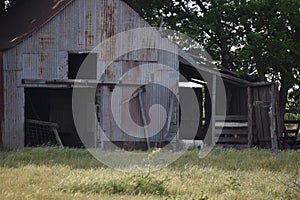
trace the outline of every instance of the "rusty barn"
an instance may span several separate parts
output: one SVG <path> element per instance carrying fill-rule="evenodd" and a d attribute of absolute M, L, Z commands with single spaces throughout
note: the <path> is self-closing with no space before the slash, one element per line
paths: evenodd
<path fill-rule="evenodd" d="M 153 27 L 153 37 L 142 39 L 136 34 L 129 34 L 125 42 L 113 37 L 117 34 L 139 28 L 151 27 L 125 0 L 61 0 L 43 1 L 30 0 L 11 9 L 7 16 L 1 17 L 0 22 L 6 30 L 1 30 L 0 49 L 0 145 L 5 148 L 21 148 L 27 145 L 32 146 L 50 144 L 57 144 L 72 147 L 83 147 L 72 114 L 72 91 L 76 88 L 82 90 L 82 96 L 93 94 L 87 104 L 79 105 L 81 132 L 88 136 L 88 141 L 84 143 L 91 147 L 110 147 L 114 145 L 127 149 L 143 149 L 155 146 L 164 146 L 172 141 L 187 140 L 203 140 L 207 143 L 217 143 L 225 145 L 239 145 L 247 147 L 256 146 L 277 148 L 280 137 L 277 132 L 277 86 L 272 83 L 254 83 L 240 78 L 234 73 L 227 71 L 219 71 L 207 64 L 202 64 L 193 56 L 187 52 L 179 51 L 177 45 L 164 38 Z M 162 115 L 155 116 L 156 122 L 161 129 L 157 134 L 146 137 L 135 137 L 124 132 L 114 118 L 124 120 L 125 116 L 121 116 L 123 107 L 127 102 L 131 119 L 140 126 L 131 131 L 152 132 L 144 129 L 149 122 L 149 110 L 152 105 L 159 104 L 167 112 L 156 112 Z M 164 69 L 156 70 L 157 64 L 169 66 L 169 70 L 179 71 L 182 76 L 176 75 L 166 79 L 177 84 L 173 92 L 164 87 L 150 83 L 154 80 L 162 81 L 172 75 Z M 114 116 L 110 106 L 114 90 L 120 87 L 121 94 L 117 97 L 119 116 Z M 189 92 L 196 93 L 198 115 L 194 115 L 194 103 L 188 97 Z M 82 63 L 88 67 L 87 73 L 83 74 L 79 81 L 76 76 Z M 151 48 L 131 50 L 134 43 L 142 43 Z M 142 64 L 154 70 L 134 70 L 134 68 Z M 128 95 L 131 87 L 141 86 L 133 95 Z M 100 48 L 94 47 L 108 39 L 111 41 Z M 90 120 L 92 111 L 96 110 L 97 120 Z M 196 134 L 189 133 L 187 127 L 196 127 Z M 160 49 L 160 42 L 164 43 L 169 52 Z M 227 107 L 224 111 L 224 101 Z M 168 120 L 161 120 L 164 116 Z M 139 32 L 145 35 L 150 33 Z M 94 92 L 93 85 L 97 87 Z M 221 91 L 223 86 L 225 92 Z"/>

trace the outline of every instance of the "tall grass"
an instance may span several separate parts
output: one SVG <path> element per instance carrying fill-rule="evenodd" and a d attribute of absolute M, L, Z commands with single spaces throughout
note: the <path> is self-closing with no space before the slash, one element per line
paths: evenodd
<path fill-rule="evenodd" d="M 297 183 L 299 176 L 295 177 L 296 170 L 300 163 L 300 153 L 295 151 L 281 151 L 274 154 L 268 150 L 254 149 L 239 151 L 229 149 L 215 148 L 205 159 L 199 159 L 197 151 L 186 152 L 182 157 L 168 167 L 159 171 L 151 173 L 140 173 L 133 175 L 111 169 L 102 164 L 90 155 L 86 150 L 82 149 L 36 148 L 27 148 L 22 150 L 0 151 L 0 199 L 118 199 L 185 199 L 189 200 L 228 199 L 300 199 L 299 189 L 289 188 L 289 181 L 292 180 Z"/>

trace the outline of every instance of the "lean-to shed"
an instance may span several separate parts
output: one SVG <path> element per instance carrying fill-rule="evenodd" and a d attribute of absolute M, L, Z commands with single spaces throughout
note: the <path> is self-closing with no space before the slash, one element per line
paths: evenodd
<path fill-rule="evenodd" d="M 196 62 L 192 56 L 178 50 L 176 45 L 163 38 L 153 29 L 149 32 L 150 25 L 144 20 L 123 0 L 53 0 L 49 1 L 29 0 L 21 3 L 0 19 L 1 27 L 8 27 L 0 33 L 0 145 L 6 148 L 17 148 L 26 145 L 36 145 L 36 137 L 42 144 L 60 140 L 63 145 L 79 147 L 83 145 L 78 135 L 80 131 L 87 139 L 85 146 L 109 146 L 113 144 L 126 149 L 140 148 L 144 149 L 150 146 L 163 146 L 172 140 L 189 139 L 204 139 L 208 143 L 220 142 L 249 145 L 266 145 L 266 143 L 277 143 L 276 135 L 275 103 L 272 98 L 275 94 L 275 86 L 269 83 L 255 84 Z M 73 118 L 72 100 L 74 88 L 81 91 L 81 96 L 88 96 L 85 103 L 78 106 L 80 126 L 79 131 Z M 162 127 L 156 134 L 146 137 L 155 127 L 145 129 L 145 125 L 150 123 L 149 109 L 155 104 L 159 104 L 165 111 L 158 110 L 155 118 L 157 127 Z M 196 94 L 199 112 L 198 116 L 192 115 L 194 108 L 186 94 L 192 91 Z M 201 82 L 196 86 L 180 86 L 179 82 L 184 83 L 195 79 Z M 166 87 L 156 84 L 155 81 L 162 82 L 166 81 L 175 88 L 173 92 Z M 81 75 L 80 80 L 75 80 L 82 64 L 88 69 Z M 220 105 L 226 100 L 227 111 L 218 113 Z M 116 38 L 114 35 L 128 31 L 125 39 Z M 184 126 L 197 128 L 196 133 L 188 133 Z M 126 133 L 120 126 L 144 137 L 139 137 Z M 217 90 L 220 84 L 224 84 L 226 93 Z M 137 126 L 125 123 L 129 116 Z M 143 85 L 133 93 L 129 93 L 132 87 Z M 171 70 L 180 72 L 185 79 L 173 74 Z M 116 107 L 111 108 L 112 97 L 116 99 Z M 173 94 L 174 92 L 179 95 L 180 107 Z M 117 96 L 112 96 L 117 87 L 121 87 Z M 54 130 L 53 138 L 49 138 L 49 128 L 44 127 L 50 127 L 50 131 Z M 130 115 L 122 116 L 126 107 Z M 225 119 L 225 127 L 222 132 L 222 119 Z M 139 34 L 130 31 L 139 28 Z M 96 110 L 96 120 L 92 120 L 94 116 L 93 110 Z M 145 48 L 135 49 L 136 44 Z M 137 71 L 137 66 L 144 66 Z M 176 135 L 178 129 L 182 130 Z"/>

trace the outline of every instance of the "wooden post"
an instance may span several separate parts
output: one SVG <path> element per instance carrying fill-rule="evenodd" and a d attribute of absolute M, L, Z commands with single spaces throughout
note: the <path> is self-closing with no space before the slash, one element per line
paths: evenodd
<path fill-rule="evenodd" d="M 143 124 L 145 133 L 145 136 L 147 144 L 148 151 L 150 151 L 151 145 L 150 147 L 149 133 L 148 135 L 147 122 L 146 115 L 145 113 L 144 106 L 142 98 L 142 90 L 139 90 L 138 95 L 140 107 L 140 109 L 142 117 Z"/>
<path fill-rule="evenodd" d="M 58 144 L 61 148 L 64 148 L 63 144 L 61 140 L 58 132 L 56 128 L 57 127 L 51 127 L 52 130 L 55 136 L 56 140 Z"/>
<path fill-rule="evenodd" d="M 275 97 L 276 99 L 275 92 L 275 85 L 271 85 L 270 95 L 271 97 L 271 101 L 269 114 L 270 118 L 270 131 L 271 139 L 272 151 L 275 152 L 278 150 L 278 146 L 276 130 L 276 113 L 275 115 L 276 102 Z"/>
<path fill-rule="evenodd" d="M 3 88 L 4 82 L 4 75 L 3 69 L 4 71 L 3 64 L 3 54 L 4 53 L 0 52 L 0 148 L 4 147 L 3 146 L 3 139 L 2 137 L 3 133 L 3 129 L 4 113 L 4 86 Z"/>
<path fill-rule="evenodd" d="M 212 139 L 211 141 L 213 146 L 216 143 L 215 138 L 215 125 L 216 119 L 215 121 L 216 113 L 216 75 L 213 75 L 212 86 L 212 108 L 211 119 L 211 123 L 212 129 L 211 127 L 212 133 Z"/>
<path fill-rule="evenodd" d="M 277 125 L 276 123 L 277 136 L 279 140 L 283 137 L 282 133 L 279 133 L 279 125 L 281 121 L 280 107 L 279 100 L 279 86 L 277 82 L 275 85 L 275 93 L 276 97 L 275 95 L 276 101 L 276 118 L 277 122 L 276 120 Z"/>
<path fill-rule="evenodd" d="M 252 96 L 252 92 L 251 87 L 249 87 L 247 88 L 248 102 L 248 148 L 251 148 L 252 147 L 253 135 L 253 116 L 252 118 L 253 112 L 253 107 Z"/>

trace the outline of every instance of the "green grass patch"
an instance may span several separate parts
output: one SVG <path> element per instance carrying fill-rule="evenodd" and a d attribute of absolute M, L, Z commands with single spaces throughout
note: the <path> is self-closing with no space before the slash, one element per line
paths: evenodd
<path fill-rule="evenodd" d="M 156 177 L 148 173 L 146 174 L 140 173 L 127 177 L 123 177 L 115 178 L 108 180 L 104 181 L 99 179 L 79 180 L 68 180 L 62 184 L 59 188 L 62 192 L 77 193 L 79 192 L 84 193 L 101 194 L 99 193 L 112 195 L 113 194 L 141 195 L 155 195 L 164 196 L 168 195 L 167 185 L 165 179 L 160 180 Z"/>
<path fill-rule="evenodd" d="M 281 151 L 274 153 L 268 150 L 254 149 L 239 151 L 229 149 L 215 148 L 205 159 L 199 159 L 197 151 L 186 152 L 182 157 L 168 167 L 156 172 L 146 173 L 129 174 L 108 168 L 91 156 L 88 151 L 81 149 L 35 148 L 26 148 L 21 150 L 7 151 L 9 150 L 0 151 L 0 199 L 91 199 L 105 199 L 109 200 L 118 199 L 129 199 L 133 200 L 150 199 L 169 199 L 206 200 L 216 199 L 220 200 L 235 199 L 250 199 L 254 200 L 265 199 L 300 199 L 299 182 L 300 178 L 297 169 L 300 164 L 300 153 L 295 151 Z"/>
<path fill-rule="evenodd" d="M 28 165 L 36 165 L 40 166 L 45 165 L 49 166 L 62 165 L 68 166 L 72 168 L 78 168 L 85 169 L 103 167 L 107 167 L 94 158 L 87 150 L 81 149 L 73 149 L 67 148 L 63 149 L 54 147 L 41 147 L 39 148 L 26 148 L 18 150 L 0 150 L 0 167 L 20 167 Z"/>

